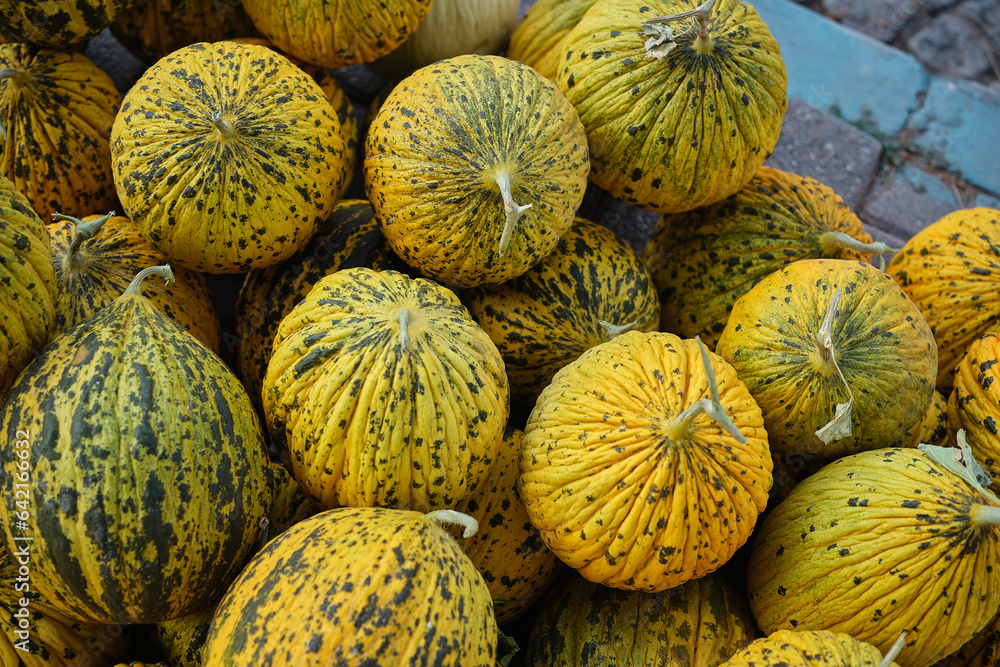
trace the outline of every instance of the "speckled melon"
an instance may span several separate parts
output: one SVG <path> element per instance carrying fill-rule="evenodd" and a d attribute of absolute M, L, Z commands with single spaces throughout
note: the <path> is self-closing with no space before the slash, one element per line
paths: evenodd
<path fill-rule="evenodd" d="M 283 56 L 264 46 L 227 41 L 192 44 L 163 58 L 147 70 L 127 94 L 111 131 L 111 151 L 115 186 L 126 212 L 150 243 L 180 266 L 211 273 L 232 273 L 270 266 L 288 258 L 305 244 L 332 209 L 345 176 L 345 139 L 334 109 L 315 81 Z"/>
<path fill-rule="evenodd" d="M 550 80 L 556 81 L 562 48 L 570 33 L 586 12 L 598 0 L 537 0 L 531 4 L 511 35 L 506 57 L 525 63 Z"/>
<path fill-rule="evenodd" d="M 112 303 L 127 287 L 137 273 L 144 268 L 166 263 L 167 259 L 144 240 L 134 224 L 126 216 L 89 216 L 83 220 L 64 217 L 46 227 L 52 243 L 53 261 L 59 288 L 58 306 L 55 325 L 50 340 Z M 174 273 L 175 281 L 169 284 L 159 281 L 144 281 L 141 287 L 142 294 L 162 312 L 215 352 L 219 352 L 220 326 L 206 281 L 202 274 L 179 268 Z"/>
<path fill-rule="evenodd" d="M 154 640 L 174 667 L 201 667 L 203 663 L 203 648 L 208 635 L 209 626 L 216 610 L 214 606 L 193 614 L 157 623 Z M 280 465 L 272 463 L 269 468 L 274 477 L 274 494 L 265 529 L 268 540 L 273 539 L 295 524 L 319 512 L 319 508 L 306 497 L 290 474 Z"/>
<path fill-rule="evenodd" d="M 475 518 L 480 526 L 475 535 L 458 542 L 482 575 L 490 592 L 497 623 L 504 624 L 522 616 L 545 592 L 561 569 L 562 563 L 545 545 L 536 529 L 531 523 L 523 503 L 517 495 L 518 461 L 523 433 L 517 429 L 504 439 L 499 455 L 484 484 L 470 497 L 456 504 L 454 509 Z"/>
<path fill-rule="evenodd" d="M 421 273 L 443 283 L 461 287 L 502 282 L 521 274 L 550 253 L 570 226 L 583 197 L 588 169 L 586 139 L 575 110 L 554 84 L 521 63 L 497 56 L 463 55 L 421 68 L 398 84 L 387 97 L 370 126 L 365 145 L 364 173 L 366 190 L 381 227 L 395 253 Z"/>
<path fill-rule="evenodd" d="M 238 293 L 235 308 L 236 369 L 255 405 L 262 410 L 261 391 L 274 339 L 281 321 L 305 297 L 320 278 L 344 268 L 367 267 L 379 270 L 391 269 L 405 273 L 410 268 L 389 249 L 367 201 L 346 199 L 337 202 L 332 213 L 319 227 L 318 231 L 302 249 L 279 265 L 248 272 Z"/>
<path fill-rule="evenodd" d="M 659 218 L 643 252 L 643 259 L 654 276 L 661 304 L 660 329 L 686 337 L 700 336 L 709 348 L 714 350 L 735 302 L 760 280 L 793 261 L 821 257 L 867 261 L 872 253 L 887 250 L 885 244 L 875 244 L 860 220 L 832 189 L 813 179 L 762 166 L 748 184 L 722 202 L 683 213 L 665 215 Z"/>
<path fill-rule="evenodd" d="M 659 321 L 659 303 L 651 274 L 634 251 L 611 230 L 578 217 L 550 254 L 522 275 L 497 285 L 484 285 L 468 289 L 462 296 L 472 315 L 496 344 L 504 360 L 513 396 L 530 405 L 557 371 L 589 348 L 629 330 L 648 331 L 656 329 Z"/>
<path fill-rule="evenodd" d="M 994 479 L 994 489 L 1000 490 L 1000 334 L 990 331 L 971 344 L 957 367 L 947 409 L 950 432 L 964 430 L 966 439 L 977 459 Z"/>
<path fill-rule="evenodd" d="M 557 82 L 579 113 L 589 142 L 592 181 L 620 200 L 648 210 L 673 213 L 710 205 L 732 195 L 751 179 L 777 142 L 787 103 L 787 77 L 778 44 L 751 4 L 737 0 L 717 0 L 697 16 L 669 23 L 655 22 L 659 18 L 697 9 L 697 0 L 603 0 L 591 7 L 570 33 L 562 47 Z"/>
<path fill-rule="evenodd" d="M 765 426 L 774 452 L 791 453 L 827 460 L 850 453 L 889 446 L 922 418 L 930 403 L 937 371 L 934 337 L 919 310 L 894 281 L 869 263 L 836 259 L 807 259 L 794 262 L 764 278 L 736 302 L 715 351 L 732 364 L 763 412 Z"/>
<path fill-rule="evenodd" d="M 12 42 L 28 42 L 46 47 L 63 49 L 96 36 L 120 13 L 128 8 L 134 0 L 0 0 L 0 32 Z"/>
<path fill-rule="evenodd" d="M 290 470 L 305 492 L 322 507 L 375 506 L 427 510 L 448 507 L 470 495 L 483 482 L 498 454 L 510 408 L 508 383 L 498 350 L 451 291 L 425 279 L 413 279 L 394 271 L 349 267 L 322 278 L 279 326 L 263 386 L 263 405 L 273 441 L 290 461 Z"/>
<path fill-rule="evenodd" d="M 939 364 L 937 385 L 945 394 L 951 388 L 955 370 L 970 345 L 982 335 L 1000 326 L 1000 209 L 975 208 L 956 211 L 927 226 L 909 239 L 900 252 L 895 255 L 886 270 L 902 287 L 927 319 L 937 343 Z"/>
<path fill-rule="evenodd" d="M 723 565 L 748 538 L 766 502 L 773 468 L 760 410 L 731 365 L 693 340 L 683 340 L 669 333 L 628 332 L 592 348 L 559 371 L 538 398 L 528 420 L 522 443 L 518 489 L 530 517 L 550 549 L 587 579 L 620 588 L 660 591 L 708 574 Z"/>
<path fill-rule="evenodd" d="M 989 623 L 987 627 L 958 650 L 942 663 L 942 667 L 994 667 L 1000 663 L 1000 614 Z"/>
<path fill-rule="evenodd" d="M 723 667 L 899 667 L 895 662 L 883 662 L 883 654 L 872 645 L 855 639 L 848 634 L 819 631 L 805 631 L 779 630 L 765 638 L 757 639 L 744 647 L 720 666 Z"/>
<path fill-rule="evenodd" d="M 334 109 L 345 141 L 345 151 L 344 178 L 337 196 L 342 196 L 347 190 L 353 179 L 362 134 L 354 106 L 337 80 L 329 70 L 306 63 L 296 57 L 283 53 L 294 64 L 311 76 L 324 92 Z M 244 37 L 234 40 L 248 44 L 259 44 L 277 50 L 275 46 L 268 41 L 261 38 Z"/>
<path fill-rule="evenodd" d="M 532 628 L 526 661 L 527 667 L 586 667 L 590 665 L 616 665 L 636 667 L 655 667 L 670 665 L 697 667 L 711 667 L 720 663 L 758 635 L 742 592 L 715 575 L 710 575 L 658 593 L 619 590 L 593 583 L 576 576 L 564 578 L 544 600 L 538 619 Z"/>
<path fill-rule="evenodd" d="M 233 579 L 258 538 L 260 519 L 265 516 L 273 494 L 265 471 L 266 454 L 256 417 L 240 383 L 216 355 L 139 295 L 139 284 L 150 270 L 169 276 L 169 269 L 158 267 L 141 271 L 126 291 L 114 302 L 48 345 L 14 384 L 3 407 L 0 424 L 6 442 L 28 441 L 27 458 L 13 446 L 0 451 L 0 485 L 9 489 L 17 482 L 30 481 L 30 510 L 19 507 L 13 494 L 5 494 L 0 506 L 0 539 L 11 550 L 17 536 L 33 536 L 31 577 L 34 585 L 51 606 L 70 617 L 107 623 L 149 623 L 192 613 L 214 603 Z"/>
<path fill-rule="evenodd" d="M 928 667 L 956 650 L 984 628 L 1000 607 L 1000 501 L 981 486 L 973 470 L 956 461 L 956 448 L 876 449 L 837 459 L 804 481 L 768 514 L 756 535 L 749 562 L 747 581 L 751 609 L 761 630 L 768 634 L 782 629 L 842 631 L 887 653 L 902 631 L 907 631 L 905 643 L 896 660 L 902 667 Z M 972 458 L 967 449 L 962 454 L 966 463 Z"/>
<path fill-rule="evenodd" d="M 392 51 L 414 32 L 429 11 L 431 0 L 293 0 L 285 2 L 270 0 L 244 0 L 243 5 L 258 29 L 282 50 L 312 64 L 328 68 L 337 68 L 370 62 Z"/>
<path fill-rule="evenodd" d="M 373 508 L 342 508 L 321 513 L 299 523 L 269 543 L 246 568 L 224 597 L 212 622 L 205 648 L 205 664 L 220 667 L 264 664 L 308 666 L 343 665 L 391 666 L 432 664 L 442 667 L 494 667 L 497 632 L 488 590 L 474 566 L 433 516 L 410 511 Z"/>
<path fill-rule="evenodd" d="M 110 77 L 83 54 L 42 48 L 27 44 L 6 44 L 0 46 L 0 121 L 7 137 L 0 144 L 0 170 L 30 201 L 41 218 L 48 223 L 55 212 L 80 217 L 113 208 L 116 196 L 112 175 L 109 136 L 122 99 Z"/>
<path fill-rule="evenodd" d="M 0 176 L 0 394 L 6 392 L 22 369 L 45 344 L 55 323 L 58 285 L 52 263 L 51 244 L 43 222 L 34 211 L 29 201 L 6 179 Z"/>
<path fill-rule="evenodd" d="M 0 545 L 0 664 L 11 667 L 28 667 L 89 665 L 93 667 L 106 667 L 125 656 L 126 646 L 124 628 L 119 626 L 79 622 L 49 607 L 32 586 L 31 578 L 33 547 L 28 540 L 15 544 L 13 556 Z M 14 487 L 9 491 L 23 501 L 27 496 L 25 489 Z"/>
<path fill-rule="evenodd" d="M 111 32 L 125 48 L 140 59 L 150 64 L 174 51 L 198 42 L 212 42 L 257 35 L 257 31 L 239 0 L 132 0 L 129 9 L 119 14 L 111 25 Z"/>
<path fill-rule="evenodd" d="M 916 447 L 922 443 L 941 446 L 954 445 L 953 440 L 949 437 L 948 426 L 947 400 L 936 388 L 932 395 L 931 403 L 918 422 L 906 430 L 898 443 L 890 443 L 890 446 Z"/>

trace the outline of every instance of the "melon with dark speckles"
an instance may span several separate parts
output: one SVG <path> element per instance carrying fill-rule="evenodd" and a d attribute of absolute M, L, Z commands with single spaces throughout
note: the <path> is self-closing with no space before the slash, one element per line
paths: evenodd
<path fill-rule="evenodd" d="M 302 489 L 322 507 L 373 506 L 427 510 L 450 507 L 470 495 L 485 479 L 498 454 L 510 410 L 509 387 L 500 353 L 452 291 L 426 279 L 361 267 L 343 269 L 320 279 L 306 297 L 280 322 L 263 385 L 262 402 L 273 440 Z"/>
<path fill-rule="evenodd" d="M 956 650 L 984 628 L 1000 607 L 1000 501 L 923 451 L 909 448 L 889 448 L 867 451 L 838 459 L 804 480 L 766 516 L 755 537 L 748 566 L 747 585 L 752 613 L 765 634 L 784 629 L 843 632 L 886 653 L 904 629 L 907 633 L 905 644 L 896 661 L 903 667 L 928 667 Z M 953 458 L 958 449 L 948 449 L 944 455 Z"/>
<path fill-rule="evenodd" d="M 391 52 L 411 35 L 427 15 L 432 0 L 282 0 L 244 0 L 243 5 L 257 28 L 283 51 L 295 56 L 308 63 L 328 68 L 338 68 L 370 62 Z"/>
<path fill-rule="evenodd" d="M 26 512 L 13 492 L 5 492 L 0 507 L 0 540 L 15 550 L 17 536 L 32 536 L 32 584 L 54 608 L 73 618 L 117 624 L 152 623 L 198 611 L 217 601 L 253 549 L 272 498 L 265 450 L 257 418 L 241 384 L 217 356 L 137 292 L 144 270 L 118 299 L 47 346 L 14 383 L 0 416 L 0 428 L 10 446 L 0 451 L 0 486 L 13 491 L 16 483 L 28 483 L 31 508 Z"/>
<path fill-rule="evenodd" d="M 564 44 L 572 30 L 597 0 L 536 0 L 529 7 L 512 34 L 506 56 L 524 63 L 555 83 L 561 63 L 559 59 Z"/>
<path fill-rule="evenodd" d="M 575 110 L 556 86 L 526 65 L 498 56 L 462 55 L 421 68 L 393 88 L 371 122 L 365 144 L 364 173 L 366 189 L 380 226 L 394 252 L 419 272 L 447 285 L 462 287 L 501 282 L 520 275 L 551 252 L 571 224 L 583 198 L 589 166 L 585 133 Z"/>
<path fill-rule="evenodd" d="M 644 249 L 643 258 L 655 278 L 661 305 L 660 329 L 686 337 L 700 336 L 709 348 L 714 350 L 734 303 L 760 280 L 793 261 L 821 257 L 867 261 L 872 251 L 865 254 L 844 244 L 838 234 L 848 235 L 850 243 L 871 244 L 873 239 L 864 229 L 861 221 L 832 189 L 813 179 L 762 166 L 748 184 L 722 202 L 687 212 L 660 216 Z"/>
<path fill-rule="evenodd" d="M 527 667 L 586 667 L 593 665 L 640 667 L 714 667 L 759 635 L 742 591 L 715 575 L 708 575 L 657 593 L 618 590 L 593 583 L 576 576 L 560 579 L 542 603 L 541 612 L 531 632 L 526 661 Z"/>
<path fill-rule="evenodd" d="M 289 257 L 306 243 L 333 208 L 346 172 L 345 140 L 337 116 L 325 93 L 308 74 L 269 47 L 227 41 L 194 44 L 169 54 L 148 69 L 127 94 L 111 131 L 111 150 L 115 186 L 125 210 L 151 244 L 180 266 L 210 273 L 233 273 L 271 266 Z"/>
<path fill-rule="evenodd" d="M 882 667 L 883 657 L 881 652 L 871 644 L 857 640 L 846 634 L 821 631 L 804 631 L 778 630 L 767 637 L 753 641 L 723 663 L 720 667 Z M 883 667 L 899 667 L 894 661 Z"/>
<path fill-rule="evenodd" d="M 673 32 L 673 39 L 647 34 L 644 21 L 695 9 L 700 3 L 695 0 L 602 0 L 589 9 L 562 44 L 557 82 L 579 113 L 588 137 L 591 160 L 591 180 L 620 200 L 648 210 L 673 213 L 708 205 L 730 196 L 749 181 L 776 144 L 787 105 L 787 76 L 778 44 L 751 4 L 737 0 L 716 0 L 702 40 L 698 21 L 690 18 L 660 27 Z"/>
<path fill-rule="evenodd" d="M 504 359 L 513 397 L 531 405 L 556 372 L 587 349 L 629 330 L 648 331 L 656 329 L 659 323 L 659 301 L 650 272 L 631 247 L 609 229 L 581 218 L 577 218 L 550 254 L 525 273 L 501 284 L 472 287 L 461 295 L 473 316 L 497 345 Z"/>
<path fill-rule="evenodd" d="M 46 228 L 52 242 L 53 260 L 59 286 L 58 308 L 55 325 L 50 340 L 113 302 L 128 286 L 137 273 L 146 267 L 165 264 L 168 260 L 143 238 L 134 224 L 124 216 L 88 216 L 79 224 L 72 220 L 62 220 L 49 224 Z M 220 341 L 220 326 L 205 278 L 202 274 L 179 267 L 173 271 L 176 280 L 168 284 L 154 280 L 142 282 L 142 293 L 151 303 L 218 354 Z"/>
<path fill-rule="evenodd" d="M 497 631 L 487 586 L 473 565 L 448 533 L 429 516 L 412 511 L 375 508 L 344 508 L 326 511 L 300 522 L 268 544 L 248 565 L 228 591 L 213 618 L 205 648 L 205 664 L 220 667 L 262 664 L 307 666 L 362 665 L 393 667 L 404 665 L 435 665 L 439 667 L 494 667 Z"/>
<path fill-rule="evenodd" d="M 936 386 L 946 394 L 951 387 L 955 370 L 969 346 L 983 334 L 1000 326 L 1000 209 L 975 208 L 955 211 L 926 227 L 910 238 L 887 266 L 886 272 L 898 282 L 924 315 L 933 331 L 938 350 L 939 367 Z"/>
<path fill-rule="evenodd" d="M 936 348 L 931 330 L 917 307 L 890 277 L 867 262 L 838 259 L 804 259 L 793 262 L 767 276 L 736 301 L 715 350 L 733 365 L 761 408 L 773 451 L 827 460 L 850 453 L 893 445 L 920 420 L 931 402 L 937 370 Z"/>
<path fill-rule="evenodd" d="M 470 497 L 456 504 L 454 509 L 478 520 L 479 527 L 475 535 L 458 542 L 483 576 L 489 589 L 497 622 L 503 624 L 522 616 L 546 591 L 562 567 L 561 561 L 547 548 L 537 530 L 531 523 L 523 503 L 517 494 L 518 461 L 523 433 L 517 430 L 505 437 L 496 461 L 485 483 Z"/>
<path fill-rule="evenodd" d="M 276 333 L 281 322 L 323 276 L 345 268 L 367 267 L 379 270 L 391 269 L 403 272 L 410 270 L 388 247 L 367 201 L 345 199 L 337 202 L 332 213 L 320 226 L 313 238 L 293 256 L 278 265 L 249 272 L 246 276 L 237 296 L 235 310 L 236 369 L 255 405 L 262 410 L 261 392 Z"/>
<path fill-rule="evenodd" d="M 126 49 L 143 61 L 150 64 L 176 50 L 198 42 L 212 42 L 258 35 L 257 31 L 239 0 L 131 0 L 131 7 L 116 17 L 111 26 L 111 32 Z"/>
<path fill-rule="evenodd" d="M 993 489 L 1000 490 L 1000 333 L 989 332 L 971 344 L 956 369 L 953 388 L 947 408 L 949 430 L 953 433 L 964 429 L 966 439 L 978 461 L 994 479 Z"/>
<path fill-rule="evenodd" d="M 15 546 L 15 557 L 8 553 L 4 547 L 0 546 L 0 665 L 7 667 L 59 667 L 81 665 L 96 667 L 108 667 L 115 661 L 125 657 L 126 643 L 125 629 L 120 626 L 79 622 L 49 607 L 42 596 L 32 588 L 31 577 L 33 548 L 30 542 L 25 541 Z M 26 601 L 27 616 L 21 601 Z M 25 630 L 24 621 L 29 624 Z"/>
<path fill-rule="evenodd" d="M 661 591 L 717 570 L 745 543 L 766 503 L 772 480 L 772 461 L 760 410 L 731 364 L 690 339 L 683 340 L 670 333 L 629 331 L 590 349 L 559 371 L 538 398 L 528 420 L 522 444 L 518 490 L 533 523 L 550 549 L 587 579 L 618 588 Z M 718 390 L 718 409 L 729 421 L 728 427 L 702 409 Z"/>
<path fill-rule="evenodd" d="M 0 394 L 7 390 L 24 367 L 48 341 L 56 319 L 58 284 L 52 262 L 51 243 L 44 224 L 33 209 L 29 201 L 6 179 L 0 176 Z"/>
<path fill-rule="evenodd" d="M 52 48 L 63 49 L 96 36 L 115 19 L 117 15 L 129 8 L 133 0 L 0 0 L 0 34 L 12 42 L 28 42 Z"/>
<path fill-rule="evenodd" d="M 984 630 L 970 640 L 944 662 L 941 663 L 942 667 L 994 667 L 1000 663 L 1000 613 L 988 625 Z"/>
<path fill-rule="evenodd" d="M 82 54 L 42 48 L 27 44 L 3 44 L 0 51 L 0 119 L 8 138 L 0 143 L 0 170 L 30 201 L 41 218 L 49 223 L 54 212 L 80 217 L 114 208 L 116 196 L 112 174 L 109 136 L 122 99 L 110 77 Z"/>

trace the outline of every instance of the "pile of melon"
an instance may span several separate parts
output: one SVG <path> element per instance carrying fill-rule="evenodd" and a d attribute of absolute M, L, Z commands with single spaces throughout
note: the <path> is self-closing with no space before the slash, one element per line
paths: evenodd
<path fill-rule="evenodd" d="M 1000 210 L 955 211 L 893 250 L 874 240 L 844 201 L 822 182 L 762 165 L 777 141 L 787 106 L 787 77 L 778 44 L 751 4 L 737 0 L 538 0 L 527 7 L 508 0 L 243 0 L 22 0 L 0 4 L 0 431 L 0 661 L 4 665 L 505 665 L 862 665 L 996 665 L 1000 637 L 1000 267 Z M 108 28 L 147 68 L 122 92 L 81 50 Z M 647 240 L 580 215 L 588 192 L 660 215 Z M 380 95 L 352 100 L 344 83 L 357 65 L 385 78 Z"/>

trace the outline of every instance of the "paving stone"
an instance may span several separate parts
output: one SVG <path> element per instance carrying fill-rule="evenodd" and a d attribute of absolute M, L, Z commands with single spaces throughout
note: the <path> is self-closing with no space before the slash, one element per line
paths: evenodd
<path fill-rule="evenodd" d="M 921 10 L 921 6 L 911 0 L 823 0 L 822 9 L 826 16 L 882 42 L 891 42 L 896 39 L 905 23 Z"/>
<path fill-rule="evenodd" d="M 957 7 L 957 14 L 970 20 L 975 28 L 990 42 L 994 49 L 1000 50 L 1000 3 L 995 0 L 966 0 Z"/>
<path fill-rule="evenodd" d="M 876 171 L 881 153 L 881 146 L 877 140 L 845 122 L 828 114 L 798 98 L 792 98 L 782 126 L 781 135 L 773 153 L 764 163 L 769 166 L 816 179 L 833 189 L 855 212 L 869 188 Z"/>
<path fill-rule="evenodd" d="M 1000 147 L 1000 91 L 975 82 L 933 76 L 922 106 L 913 114 L 907 126 L 914 134 L 914 143 L 918 148 L 941 157 L 946 161 L 950 171 L 956 172 L 972 184 L 990 192 L 1000 193 L 1000 162 L 996 153 Z"/>
<path fill-rule="evenodd" d="M 928 74 L 915 58 L 788 0 L 755 0 L 753 4 L 779 43 L 789 78 L 789 96 L 800 98 L 814 106 L 827 110 L 836 105 L 847 120 L 861 119 L 867 109 L 881 132 L 892 136 L 903 127 L 909 114 L 915 107 L 918 94 L 927 88 Z"/>
<path fill-rule="evenodd" d="M 907 50 L 914 54 L 929 67 L 954 76 L 968 78 L 975 78 L 992 71 L 988 51 L 989 47 L 973 27 L 969 20 L 952 13 L 947 13 L 939 16 L 906 40 Z"/>
<path fill-rule="evenodd" d="M 897 170 L 896 175 L 907 180 L 915 190 L 932 196 L 950 206 L 959 207 L 959 202 L 954 190 L 942 179 L 912 164 L 905 164 Z"/>
<path fill-rule="evenodd" d="M 109 29 L 105 29 L 87 43 L 83 54 L 109 75 L 120 93 L 125 94 L 146 69 L 146 64 L 133 55 L 114 37 Z"/>
<path fill-rule="evenodd" d="M 958 0 L 917 0 L 918 3 L 925 9 L 932 12 L 939 12 L 958 4 Z"/>
<path fill-rule="evenodd" d="M 973 207 L 983 207 L 992 208 L 1000 210 L 1000 197 L 984 194 L 978 194 L 973 203 Z"/>
<path fill-rule="evenodd" d="M 908 239 L 919 231 L 952 211 L 957 210 L 958 206 L 949 204 L 929 194 L 917 191 L 908 181 L 897 174 L 888 184 L 876 186 L 863 202 L 859 215 L 866 224 L 868 231 L 874 235 L 870 226 L 902 239 Z"/>

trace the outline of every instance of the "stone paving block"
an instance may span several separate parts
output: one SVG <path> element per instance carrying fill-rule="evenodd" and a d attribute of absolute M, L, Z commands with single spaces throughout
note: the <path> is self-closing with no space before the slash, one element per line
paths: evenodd
<path fill-rule="evenodd" d="M 107 73 L 120 93 L 125 94 L 146 69 L 146 65 L 125 48 L 112 34 L 110 29 L 104 29 L 100 34 L 88 41 L 84 51 L 84 55 Z"/>
<path fill-rule="evenodd" d="M 797 98 L 792 98 L 782 126 L 781 135 L 773 153 L 764 163 L 769 166 L 816 179 L 833 189 L 855 212 L 869 188 L 876 171 L 881 153 L 881 146 L 877 140 L 847 123 L 824 112 Z"/>
<path fill-rule="evenodd" d="M 892 42 L 899 34 L 905 23 L 921 10 L 921 6 L 911 0 L 822 0 L 822 11 L 829 17 L 836 19 L 846 26 L 863 33 L 882 42 Z"/>
<path fill-rule="evenodd" d="M 1000 210 L 1000 197 L 996 197 L 984 194 L 978 194 L 973 203 L 973 207 L 985 207 Z"/>
<path fill-rule="evenodd" d="M 847 120 L 860 119 L 868 108 L 881 133 L 893 135 L 902 129 L 910 112 L 915 107 L 918 94 L 927 88 L 928 74 L 915 58 L 824 17 L 789 0 L 754 0 L 753 4 L 779 43 L 789 78 L 789 97 L 798 97 L 819 108 L 826 109 L 836 105 Z"/>
<path fill-rule="evenodd" d="M 912 164 L 904 164 L 897 170 L 896 175 L 905 179 L 915 190 L 932 196 L 950 206 L 960 207 L 955 191 L 944 181 L 936 176 Z"/>
<path fill-rule="evenodd" d="M 930 86 L 921 106 L 913 115 L 906 126 L 914 132 L 914 144 L 922 150 L 941 156 L 947 163 L 949 170 L 960 173 L 963 178 L 974 185 L 994 193 L 1000 193 L 1000 160 L 997 155 L 1000 148 L 1000 92 L 977 83 L 936 76 L 931 78 Z"/>
<path fill-rule="evenodd" d="M 902 239 L 908 239 L 925 227 L 958 208 L 957 205 L 950 205 L 931 195 L 917 191 L 908 181 L 897 174 L 888 184 L 876 186 L 863 202 L 859 215 L 866 224 L 866 229 L 875 236 L 871 228 L 876 228 Z"/>
<path fill-rule="evenodd" d="M 955 14 L 941 14 L 906 40 L 907 50 L 916 55 L 923 63 L 936 70 L 954 76 L 968 78 L 976 78 L 991 71 L 989 48 L 969 20 Z"/>

